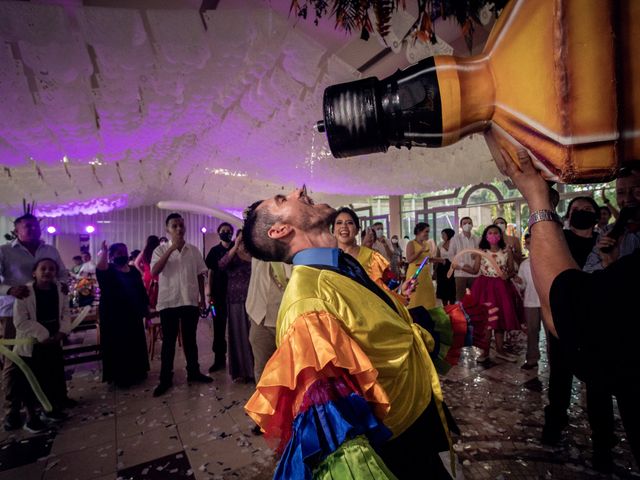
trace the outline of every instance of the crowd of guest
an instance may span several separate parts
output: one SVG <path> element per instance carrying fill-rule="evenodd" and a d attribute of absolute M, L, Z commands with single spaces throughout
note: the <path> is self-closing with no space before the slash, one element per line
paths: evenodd
<path fill-rule="evenodd" d="M 257 382 L 276 347 L 275 330 L 277 314 L 292 268 L 280 262 L 264 262 L 251 257 L 244 245 L 242 231 L 225 222 L 217 228 L 219 241 L 204 258 L 199 248 L 185 241 L 185 225 L 182 216 L 174 212 L 166 218 L 166 239 L 151 234 L 142 249 L 130 252 L 124 243 L 102 243 L 95 264 L 88 250 L 73 258 L 73 267 L 68 271 L 55 248 L 42 242 L 39 221 L 28 213 L 15 220 L 16 240 L 0 247 L 0 321 L 3 339 L 34 339 L 16 344 L 14 351 L 35 375 L 36 386 L 9 357 L 3 359 L 2 378 L 5 395 L 5 430 L 23 427 L 30 432 L 42 432 L 50 423 L 62 421 L 75 402 L 67 396 L 62 344 L 71 331 L 69 280 L 96 279 L 100 291 L 98 303 L 103 380 L 124 389 L 145 381 L 150 370 L 145 329 L 151 319 L 158 316 L 163 335 L 159 381 L 152 395 L 158 398 L 173 386 L 175 347 L 179 336 L 186 360 L 188 383 L 211 383 L 213 378 L 201 372 L 197 340 L 199 317 L 211 315 L 213 334 L 212 350 L 215 357 L 208 372 L 226 369 L 234 382 Z M 499 216 L 477 236 L 472 218 L 462 217 L 456 227 L 439 231 L 440 243 L 436 244 L 429 224 L 420 221 L 413 229 L 414 240 L 387 237 L 382 222 L 363 228 L 357 213 L 345 206 L 336 212 L 331 230 L 340 249 L 358 261 L 374 286 L 397 298 L 410 309 L 452 305 L 469 293 L 478 302 L 492 304 L 499 309 L 486 331 L 485 347 L 475 361 L 490 364 L 493 340 L 496 359 L 515 363 L 519 358 L 510 353 L 505 336 L 508 332 L 523 331 L 528 335 L 524 370 L 537 369 L 541 354 L 539 346 L 543 312 L 533 281 L 529 252 L 532 236 L 527 230 L 522 237 L 507 234 L 507 221 Z M 587 273 L 604 269 L 616 259 L 640 249 L 640 233 L 611 204 L 599 206 L 591 196 L 577 196 L 568 203 L 564 235 L 574 262 Z M 547 331 L 546 339 L 550 370 L 548 398 L 541 441 L 556 444 L 567 424 L 574 370 L 558 340 Z M 592 432 L 595 466 L 603 471 L 611 469 L 611 449 L 615 444 L 612 395 L 607 386 L 592 379 L 586 383 L 588 416 Z M 35 393 L 40 388 L 52 406 L 39 410 Z M 408 292 L 398 288 L 406 279 L 413 282 Z M 632 187 L 637 192 L 638 175 L 631 175 Z M 625 207 L 625 198 L 619 198 L 618 207 Z"/>

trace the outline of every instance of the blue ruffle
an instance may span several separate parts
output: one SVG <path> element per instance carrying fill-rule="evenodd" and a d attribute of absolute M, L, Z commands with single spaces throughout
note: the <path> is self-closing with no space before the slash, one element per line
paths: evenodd
<path fill-rule="evenodd" d="M 349 396 L 320 405 L 315 405 L 294 418 L 292 435 L 284 451 L 274 475 L 274 479 L 312 479 L 312 469 L 339 447 L 342 443 L 359 435 L 366 435 L 372 446 L 380 445 L 388 440 L 392 434 L 390 430 L 373 415 L 367 402 L 359 395 L 352 392 Z"/>

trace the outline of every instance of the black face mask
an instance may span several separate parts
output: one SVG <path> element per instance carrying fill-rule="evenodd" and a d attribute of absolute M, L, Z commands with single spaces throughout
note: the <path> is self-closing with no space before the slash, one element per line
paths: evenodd
<path fill-rule="evenodd" d="M 224 232 L 219 234 L 220 239 L 225 242 L 231 242 L 232 238 L 232 233 L 228 232 Z"/>
<path fill-rule="evenodd" d="M 595 212 L 584 210 L 575 210 L 571 213 L 570 222 L 571 226 L 577 229 L 587 229 L 592 227 L 596 224 L 597 218 Z"/>
<path fill-rule="evenodd" d="M 121 267 L 127 265 L 127 264 L 129 260 L 127 256 L 116 256 L 118 257 L 113 257 L 112 261 L 114 265 Z"/>

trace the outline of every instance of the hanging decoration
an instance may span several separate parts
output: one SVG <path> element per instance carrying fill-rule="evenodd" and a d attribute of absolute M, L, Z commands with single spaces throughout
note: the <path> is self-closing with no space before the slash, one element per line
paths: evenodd
<path fill-rule="evenodd" d="M 375 32 L 383 38 L 389 34 L 393 13 L 399 8 L 406 9 L 408 0 L 363 0 L 355 2 L 351 0 L 291 0 L 290 12 L 306 20 L 310 15 L 317 26 L 320 19 L 327 16 L 335 18 L 335 28 L 350 33 L 359 33 L 364 40 L 368 39 L 370 34 Z M 473 32 L 477 25 L 486 23 L 485 17 L 487 10 L 497 17 L 508 0 L 412 0 L 417 3 L 419 16 L 407 34 L 421 41 L 436 44 L 437 40 L 434 24 L 439 19 L 446 20 L 453 17 L 459 26 L 470 51 L 472 47 Z M 370 21 L 373 15 L 375 22 Z"/>

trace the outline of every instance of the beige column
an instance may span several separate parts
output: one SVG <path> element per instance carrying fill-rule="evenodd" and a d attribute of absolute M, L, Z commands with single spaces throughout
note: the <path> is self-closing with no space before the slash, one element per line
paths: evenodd
<path fill-rule="evenodd" d="M 396 235 L 400 238 L 402 238 L 401 231 L 401 214 L 402 196 L 398 195 L 390 195 L 389 198 L 389 237 Z"/>

